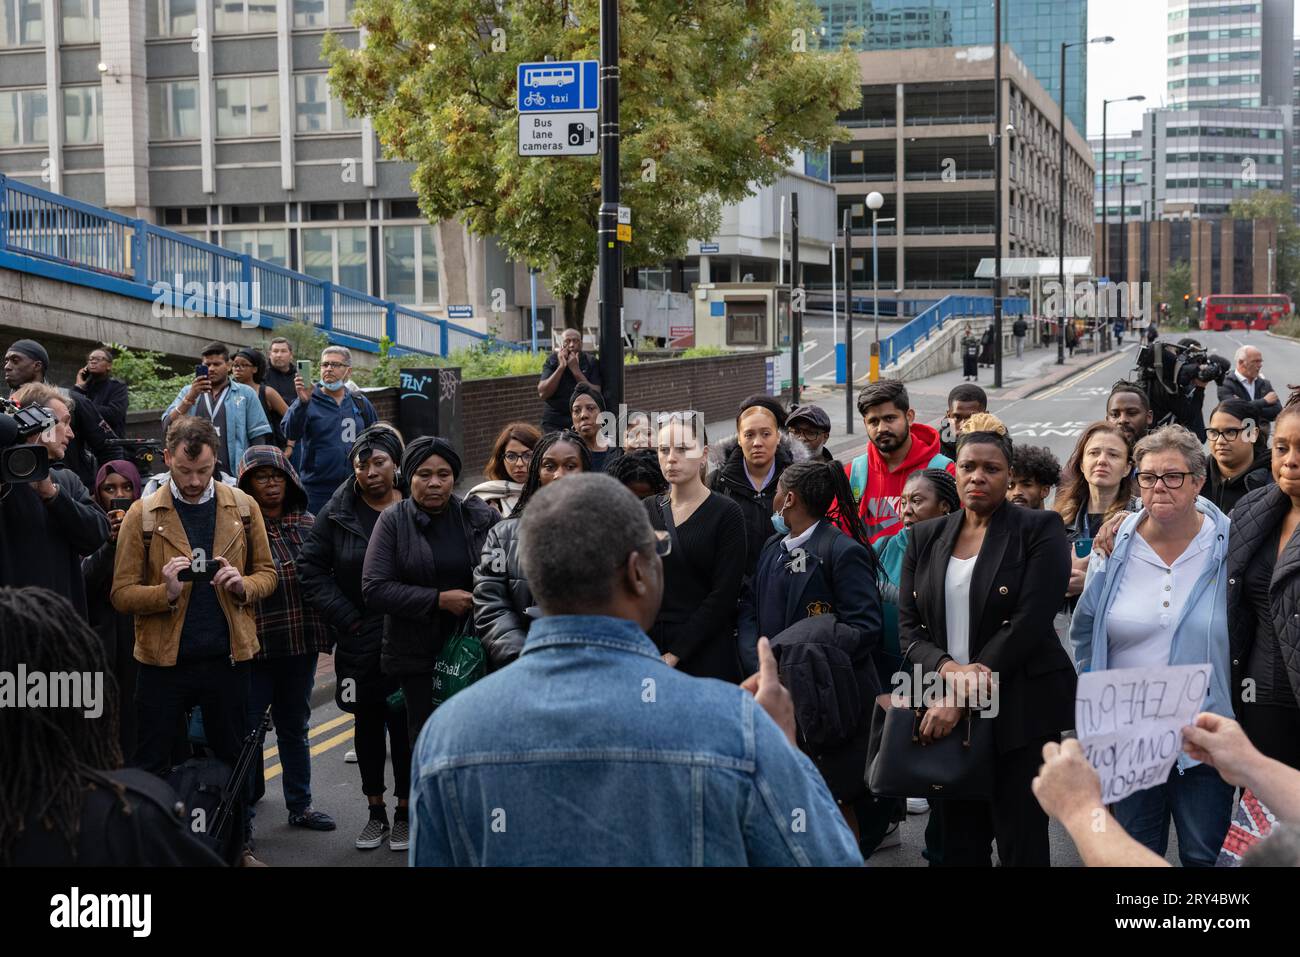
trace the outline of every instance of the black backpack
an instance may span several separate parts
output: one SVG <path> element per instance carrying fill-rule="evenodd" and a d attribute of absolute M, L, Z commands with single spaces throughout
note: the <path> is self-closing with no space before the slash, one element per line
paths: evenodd
<path fill-rule="evenodd" d="M 235 769 L 215 757 L 191 758 L 162 776 L 184 804 L 188 825 L 195 836 L 232 867 L 239 863 L 244 846 L 245 786 L 254 761 L 261 759 L 262 742 L 270 723 L 270 708 L 269 704 L 258 726 L 246 736 Z"/>

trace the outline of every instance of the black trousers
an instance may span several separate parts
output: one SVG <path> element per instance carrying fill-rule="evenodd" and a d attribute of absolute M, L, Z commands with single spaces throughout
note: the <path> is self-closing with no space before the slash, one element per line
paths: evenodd
<path fill-rule="evenodd" d="M 362 780 L 363 794 L 367 796 L 382 796 L 385 791 L 385 761 L 390 748 L 393 770 L 395 798 L 404 800 L 409 796 L 411 761 L 411 739 L 408 733 L 408 717 L 405 707 L 398 709 L 391 708 L 382 694 L 368 698 L 362 697 L 355 705 L 354 745 Z"/>
<path fill-rule="evenodd" d="M 930 818 L 926 831 L 926 856 L 932 866 L 991 867 L 991 847 L 995 839 L 1001 866 L 1050 867 L 1050 850 L 1047 816 L 1032 793 L 1031 783 L 1042 763 L 1042 746 L 1053 737 L 1043 739 L 998 756 L 996 765 L 994 799 L 990 802 L 930 799 Z"/>
<path fill-rule="evenodd" d="M 401 676 L 400 682 L 404 697 L 408 727 L 408 740 L 412 752 L 420 732 L 433 710 L 433 672 Z"/>
<path fill-rule="evenodd" d="M 963 376 L 978 377 L 978 356 L 967 355 L 963 355 Z"/>
<path fill-rule="evenodd" d="M 250 662 L 241 662 L 232 666 L 227 657 L 177 663 L 172 668 L 140 664 L 136 684 L 137 744 L 130 764 L 157 775 L 170 770 L 178 736 L 182 741 L 186 730 L 185 712 L 197 705 L 202 709 L 205 739 L 215 756 L 233 767 L 237 762 L 247 730 L 247 703 L 250 687 Z"/>
<path fill-rule="evenodd" d="M 1300 769 L 1300 709 L 1264 704 L 1248 703 L 1241 705 L 1238 714 L 1242 727 L 1252 744 L 1266 756 L 1296 769 Z"/>

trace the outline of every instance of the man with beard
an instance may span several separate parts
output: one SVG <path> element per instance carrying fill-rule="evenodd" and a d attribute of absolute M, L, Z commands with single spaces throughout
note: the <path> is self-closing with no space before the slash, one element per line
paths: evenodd
<path fill-rule="evenodd" d="M 902 380 L 882 379 L 863 388 L 857 402 L 869 442 L 865 453 L 856 457 L 846 469 L 862 520 L 873 542 L 893 535 L 902 529 L 901 496 L 908 477 L 914 471 L 927 468 L 942 468 L 955 475 L 955 463 L 940 451 L 940 435 L 933 427 L 915 422 L 915 410 L 911 410 L 907 390 Z"/>
<path fill-rule="evenodd" d="M 1153 415 L 1149 400 L 1144 390 L 1136 384 L 1122 379 L 1113 386 L 1107 401 L 1106 419 L 1125 433 L 1131 447 L 1150 431 L 1153 421 Z"/>
<path fill-rule="evenodd" d="M 1036 510 L 1042 509 L 1053 488 L 1059 484 L 1061 470 L 1058 460 L 1047 447 L 1015 445 L 1013 452 L 1010 473 L 1011 483 L 1007 498 L 1014 505 Z"/>
<path fill-rule="evenodd" d="M 110 350 L 104 347 L 97 347 L 89 353 L 86 365 L 78 371 L 73 389 L 74 397 L 89 402 L 116 436 L 124 437 L 126 433 L 126 415 L 128 407 L 128 388 L 125 382 L 111 377 L 113 359 Z"/>
<path fill-rule="evenodd" d="M 72 435 L 59 465 L 74 472 L 86 488 L 93 487 L 98 458 L 106 458 L 107 442 L 112 436 L 112 431 L 89 401 L 77 402 L 74 395 L 70 410 Z M 20 339 L 11 345 L 4 355 L 4 378 L 10 390 L 15 391 L 30 383 L 47 383 L 50 360 L 47 350 L 38 342 L 28 339 Z"/>
<path fill-rule="evenodd" d="M 814 405 L 804 405 L 793 408 L 786 419 L 786 432 L 805 446 L 812 458 L 831 462 L 835 458 L 825 447 L 830 435 L 831 427 L 829 416 L 821 407 Z"/>

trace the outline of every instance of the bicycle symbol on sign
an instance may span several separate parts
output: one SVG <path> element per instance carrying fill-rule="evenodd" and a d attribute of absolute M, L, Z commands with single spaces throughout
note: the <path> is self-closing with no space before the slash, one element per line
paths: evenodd
<path fill-rule="evenodd" d="M 546 99 L 538 91 L 533 91 L 525 98 L 524 102 L 526 106 L 533 106 L 540 107 L 546 105 Z"/>

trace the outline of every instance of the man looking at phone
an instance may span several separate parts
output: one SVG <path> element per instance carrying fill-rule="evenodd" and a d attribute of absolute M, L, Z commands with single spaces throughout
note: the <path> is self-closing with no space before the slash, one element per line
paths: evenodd
<path fill-rule="evenodd" d="M 230 353 L 224 344 L 213 342 L 202 351 L 203 362 L 195 368 L 195 378 L 189 386 L 183 387 L 162 416 L 165 431 L 177 417 L 192 416 L 210 421 L 219 437 L 216 468 L 233 477 L 246 447 L 272 432 L 255 390 L 230 378 Z"/>
<path fill-rule="evenodd" d="M 583 352 L 581 331 L 571 328 L 564 330 L 560 345 L 546 358 L 541 372 L 537 392 L 546 405 L 541 422 L 543 433 L 571 428 L 573 420 L 569 402 L 578 383 L 585 383 L 600 391 L 602 386 L 597 360 Z"/>
<path fill-rule="evenodd" d="M 134 503 L 120 526 L 111 598 L 115 610 L 135 616 L 135 659 L 140 663 L 136 697 L 138 742 L 130 764 L 158 774 L 168 770 L 177 738 L 185 734 L 185 712 L 196 705 L 202 708 L 206 741 L 220 760 L 235 766 L 245 733 L 251 659 L 258 652 L 254 608 L 276 589 L 277 576 L 261 511 L 244 492 L 213 480 L 220 440 L 211 421 L 180 415 L 168 428 L 164 453 L 169 478 L 157 491 Z"/>
<path fill-rule="evenodd" d="M 322 351 L 320 363 L 321 380 L 315 387 L 300 374 L 294 378 L 296 396 L 281 421 L 281 432 L 294 446 L 294 460 L 308 498 L 308 510 L 314 514 L 322 509 L 342 482 L 354 474 L 349 452 L 358 435 L 378 420 L 377 412 L 365 396 L 345 388 L 351 372 L 351 352 L 343 346 L 329 346 Z"/>

